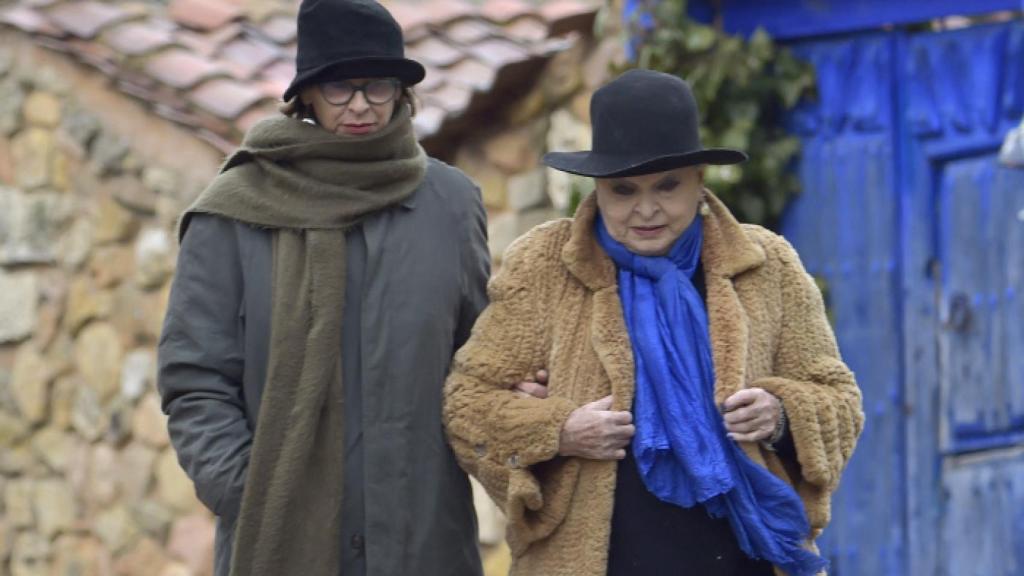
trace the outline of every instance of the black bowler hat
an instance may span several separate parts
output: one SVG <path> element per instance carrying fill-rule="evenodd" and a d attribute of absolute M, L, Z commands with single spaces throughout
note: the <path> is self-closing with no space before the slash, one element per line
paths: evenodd
<path fill-rule="evenodd" d="M 372 0 L 302 0 L 297 21 L 298 41 L 295 78 L 282 96 L 285 101 L 290 100 L 303 85 L 327 77 L 337 79 L 363 77 L 396 77 L 407 87 L 423 81 L 425 71 L 422 65 L 404 57 L 404 41 L 401 27 L 383 6 Z"/>
<path fill-rule="evenodd" d="M 599 178 L 630 176 L 655 173 L 698 164 L 734 164 L 746 161 L 747 155 L 741 151 L 721 148 L 706 149 L 701 146 L 699 135 L 699 121 L 696 101 L 688 84 L 676 76 L 645 69 L 634 69 L 623 74 L 595 92 L 591 101 L 591 118 L 593 133 L 593 151 L 554 152 L 544 155 L 544 163 L 553 168 L 570 173 Z"/>

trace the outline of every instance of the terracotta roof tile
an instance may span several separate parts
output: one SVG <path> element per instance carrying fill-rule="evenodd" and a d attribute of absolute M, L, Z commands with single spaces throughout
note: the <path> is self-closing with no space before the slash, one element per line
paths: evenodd
<path fill-rule="evenodd" d="M 277 47 L 268 43 L 252 39 L 238 38 L 223 47 L 219 55 L 233 75 L 240 79 L 249 79 L 264 68 L 279 60 L 284 56 L 281 50 Z"/>
<path fill-rule="evenodd" d="M 243 16 L 243 9 L 237 5 L 219 0 L 171 0 L 168 9 L 168 14 L 173 20 L 186 27 L 204 31 L 215 30 Z"/>
<path fill-rule="evenodd" d="M 259 26 L 259 29 L 270 39 L 279 44 L 286 44 L 295 41 L 297 36 L 297 29 L 295 17 L 290 15 L 277 15 L 270 18 Z"/>
<path fill-rule="evenodd" d="M 275 104 L 265 106 L 257 106 L 242 114 L 237 120 L 235 124 L 241 133 L 245 133 L 257 123 L 262 120 L 275 115 L 277 112 Z"/>
<path fill-rule="evenodd" d="M 578 0 L 551 0 L 542 2 L 539 7 L 541 16 L 549 22 L 556 22 L 565 19 L 585 15 L 595 15 L 600 8 L 596 5 Z"/>
<path fill-rule="evenodd" d="M 87 64 L 99 69 L 108 75 L 114 76 L 117 71 L 115 61 L 118 57 L 118 53 L 112 48 L 103 44 L 76 39 L 70 39 L 67 43 L 71 51 L 81 60 Z"/>
<path fill-rule="evenodd" d="M 407 47 L 406 53 L 408 57 L 436 67 L 445 67 L 453 64 L 463 58 L 463 52 L 441 39 L 435 36 L 430 36 L 413 45 Z"/>
<path fill-rule="evenodd" d="M 63 31 L 54 25 L 42 14 L 28 6 L 18 5 L 12 5 L 0 10 L 0 22 L 14 27 L 31 34 L 42 34 L 55 37 L 64 35 Z"/>
<path fill-rule="evenodd" d="M 420 10 L 429 15 L 430 22 L 436 24 L 445 23 L 462 18 L 471 18 L 477 16 L 479 9 L 476 4 L 463 0 L 417 0 L 414 4 Z"/>
<path fill-rule="evenodd" d="M 421 7 L 411 3 L 398 1 L 400 2 L 385 2 L 389 10 L 404 30 L 407 43 L 410 39 L 409 34 L 425 26 L 432 21 L 431 15 Z"/>
<path fill-rule="evenodd" d="M 198 136 L 225 151 L 264 113 L 274 113 L 275 102 L 294 75 L 295 35 L 294 11 L 299 2 L 291 0 L 171 0 L 165 9 L 156 2 L 133 0 L 8 0 L 0 9 L 0 27 L 11 26 L 28 34 L 36 44 L 99 68 L 123 92 L 144 101 L 156 114 L 193 129 Z M 486 112 L 495 84 L 531 81 L 528 70 L 539 70 L 542 60 L 576 42 L 574 33 L 589 34 L 600 1 L 596 0 L 384 0 L 404 28 L 408 56 L 420 60 L 427 69 L 427 77 L 417 88 L 421 106 L 414 124 L 420 137 L 452 138 L 445 130 L 460 131 L 472 126 L 478 113 Z M 529 62 L 537 65 L 523 68 L 510 66 Z M 569 31 L 565 39 L 551 37 Z"/>
<path fill-rule="evenodd" d="M 103 40 L 115 50 L 125 55 L 134 56 L 148 54 L 167 47 L 174 43 L 174 36 L 166 27 L 162 27 L 149 22 L 130 22 L 106 30 L 103 34 Z"/>
<path fill-rule="evenodd" d="M 158 82 L 150 76 L 143 70 L 134 69 L 125 67 L 120 69 L 117 75 L 117 79 L 119 83 L 143 87 L 147 89 L 153 89 L 157 87 Z"/>
<path fill-rule="evenodd" d="M 530 54 L 528 50 L 522 46 L 512 41 L 502 38 L 491 38 L 476 44 L 470 48 L 471 53 L 480 60 L 495 68 L 499 69 L 509 64 L 527 59 Z"/>
<path fill-rule="evenodd" d="M 467 108 L 472 98 L 472 93 L 471 89 L 452 83 L 446 83 L 442 86 L 429 93 L 422 96 L 424 102 L 431 106 L 436 106 L 441 108 L 451 115 L 458 115 Z"/>
<path fill-rule="evenodd" d="M 295 64 L 293 59 L 283 59 L 270 65 L 261 72 L 262 79 L 285 83 L 287 85 L 294 78 L 295 72 Z"/>
<path fill-rule="evenodd" d="M 152 85 L 142 85 L 122 79 L 117 83 L 119 89 L 123 92 L 147 102 L 151 102 L 155 99 L 154 92 Z"/>
<path fill-rule="evenodd" d="M 202 109 L 213 114 L 222 119 L 233 119 L 252 106 L 265 98 L 261 91 L 249 85 L 230 79 L 221 78 L 207 81 L 190 93 L 189 100 Z"/>
<path fill-rule="evenodd" d="M 502 28 L 507 35 L 520 41 L 533 43 L 542 41 L 548 37 L 549 33 L 549 26 L 546 22 L 535 16 L 525 16 L 516 19 L 502 27 Z"/>
<path fill-rule="evenodd" d="M 70 53 L 71 50 L 65 39 L 43 35 L 39 35 L 34 39 L 35 43 L 48 49 L 61 53 Z"/>
<path fill-rule="evenodd" d="M 245 34 L 244 28 L 238 23 L 232 23 L 218 29 L 204 33 L 190 30 L 178 30 L 177 39 L 180 44 L 202 55 L 211 57 L 226 44 Z"/>
<path fill-rule="evenodd" d="M 479 41 L 491 36 L 501 35 L 502 31 L 500 28 L 486 21 L 473 19 L 462 19 L 447 25 L 443 30 L 444 35 L 457 43 L 465 45 L 471 44 Z"/>
<path fill-rule="evenodd" d="M 430 91 L 440 87 L 444 83 L 445 73 L 439 69 L 432 67 L 428 64 L 425 64 L 426 75 L 423 81 L 416 86 L 417 91 L 429 92 Z"/>
<path fill-rule="evenodd" d="M 198 120 L 195 115 L 182 110 L 175 106 L 169 106 L 160 102 L 155 102 L 153 108 L 154 112 L 160 116 L 174 122 L 188 126 L 198 126 Z"/>
<path fill-rule="evenodd" d="M 520 0 L 490 0 L 485 3 L 481 9 L 481 14 L 493 22 L 504 23 L 525 15 L 530 15 L 535 13 L 535 6 Z"/>
<path fill-rule="evenodd" d="M 223 69 L 219 66 L 202 57 L 183 49 L 176 48 L 161 53 L 153 57 L 146 63 L 145 70 L 153 77 L 167 85 L 179 89 L 187 89 L 214 75 L 223 73 Z"/>
<path fill-rule="evenodd" d="M 452 82 L 469 87 L 479 92 L 485 92 L 490 90 L 496 76 L 496 70 L 493 68 L 473 58 L 467 58 L 445 71 L 445 76 L 448 82 Z"/>
<path fill-rule="evenodd" d="M 115 5 L 88 0 L 80 2 L 68 2 L 54 6 L 48 9 L 47 14 L 52 22 L 69 33 L 80 38 L 89 39 L 94 37 L 104 28 L 114 23 L 132 17 L 130 13 Z"/>
<path fill-rule="evenodd" d="M 262 78 L 252 84 L 252 86 L 259 90 L 265 97 L 274 100 L 280 100 L 283 94 L 289 85 L 290 81 L 284 81 L 277 79 Z"/>

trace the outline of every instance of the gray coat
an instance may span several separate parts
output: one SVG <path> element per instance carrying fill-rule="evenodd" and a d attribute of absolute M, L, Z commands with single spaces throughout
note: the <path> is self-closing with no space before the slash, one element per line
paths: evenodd
<path fill-rule="evenodd" d="M 425 181 L 405 203 L 366 219 L 360 228 L 349 232 L 349 259 L 342 357 L 346 393 L 345 494 L 343 498 L 344 574 L 475 576 L 481 573 L 470 487 L 445 440 L 441 419 L 441 396 L 452 355 L 468 337 L 472 325 L 485 304 L 489 268 L 485 215 L 478 190 L 460 171 L 430 159 Z M 158 383 L 178 460 L 194 482 L 199 499 L 218 516 L 215 575 L 228 575 L 234 524 L 238 514 L 267 366 L 271 310 L 272 233 L 216 216 L 194 217 L 182 244 L 159 349 Z"/>

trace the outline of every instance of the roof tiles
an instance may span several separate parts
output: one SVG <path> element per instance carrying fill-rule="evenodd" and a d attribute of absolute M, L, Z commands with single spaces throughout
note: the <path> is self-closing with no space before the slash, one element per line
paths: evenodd
<path fill-rule="evenodd" d="M 283 58 L 284 54 L 277 46 L 256 39 L 246 38 L 239 38 L 224 46 L 221 50 L 219 55 L 226 63 L 234 75 L 240 79 L 248 79 L 272 64 Z"/>
<path fill-rule="evenodd" d="M 277 15 L 271 17 L 260 26 L 261 31 L 271 40 L 280 44 L 286 44 L 296 40 L 297 30 L 296 20 L 294 16 L 290 15 Z"/>
<path fill-rule="evenodd" d="M 492 21 L 500 23 L 505 23 L 520 17 L 536 13 L 536 7 L 521 0 L 492 0 L 482 7 L 481 11 L 482 15 Z"/>
<path fill-rule="evenodd" d="M 14 0 L 0 6 L 0 28 L 11 27 L 28 34 L 36 43 L 69 55 L 111 77 L 118 89 L 147 103 L 160 116 L 195 129 L 198 136 L 227 152 L 256 120 L 273 113 L 281 94 L 293 77 L 296 35 L 295 16 L 297 2 L 282 0 L 256 11 L 256 0 L 171 0 L 165 7 L 155 3 L 122 3 L 115 0 Z M 404 29 L 408 56 L 420 60 L 428 70 L 427 78 L 415 88 L 422 104 L 414 123 L 421 139 L 440 135 L 469 111 L 486 106 L 489 98 L 501 99 L 493 90 L 513 64 L 544 59 L 572 44 L 570 40 L 554 36 L 570 32 L 588 34 L 598 8 L 599 0 L 477 0 L 383 0 Z"/>
<path fill-rule="evenodd" d="M 129 56 L 144 55 L 172 45 L 175 41 L 172 32 L 165 27 L 146 22 L 133 22 L 121 26 L 113 27 L 104 33 L 104 40 L 111 48 L 120 53 Z"/>
<path fill-rule="evenodd" d="M 90 39 L 94 37 L 104 28 L 115 22 L 129 18 L 131 14 L 117 6 L 95 1 L 83 1 L 81 2 L 69 2 L 57 5 L 47 10 L 47 14 L 50 20 L 56 25 L 72 35 L 85 39 Z"/>
<path fill-rule="evenodd" d="M 148 61 L 145 69 L 154 78 L 171 87 L 184 90 L 193 87 L 203 80 L 219 73 L 223 73 L 223 69 L 216 64 L 192 52 L 178 48 L 161 53 Z"/>
<path fill-rule="evenodd" d="M 183 26 L 203 31 L 215 30 L 242 16 L 243 12 L 239 6 L 219 0 L 172 0 L 167 8 L 170 18 Z"/>
<path fill-rule="evenodd" d="M 44 34 L 50 36 L 59 36 L 63 35 L 62 29 L 54 25 L 42 14 L 28 6 L 13 5 L 0 12 L 0 22 L 33 34 Z"/>
<path fill-rule="evenodd" d="M 190 100 L 204 110 L 209 112 L 224 120 L 233 120 L 264 98 L 262 92 L 253 86 L 241 83 L 232 79 L 220 78 L 206 82 L 193 91 L 190 96 Z"/>

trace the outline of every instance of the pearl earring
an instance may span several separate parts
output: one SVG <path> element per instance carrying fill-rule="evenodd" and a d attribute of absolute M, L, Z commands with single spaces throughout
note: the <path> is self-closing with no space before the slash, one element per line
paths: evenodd
<path fill-rule="evenodd" d="M 701 216 L 706 217 L 710 215 L 711 213 L 710 207 L 706 201 L 702 199 L 699 208 L 699 212 Z"/>

